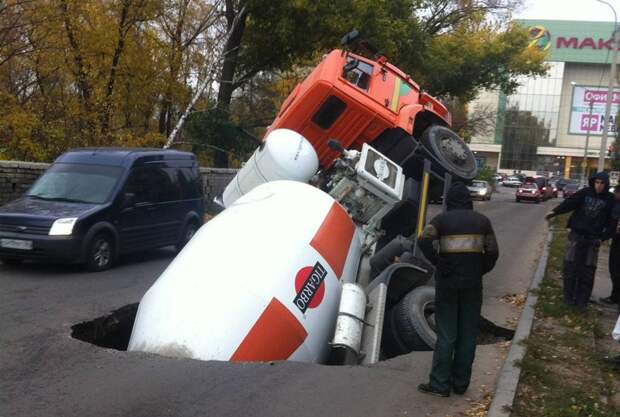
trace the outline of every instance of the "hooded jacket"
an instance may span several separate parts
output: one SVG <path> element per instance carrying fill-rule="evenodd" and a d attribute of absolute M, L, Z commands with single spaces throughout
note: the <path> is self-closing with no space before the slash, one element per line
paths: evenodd
<path fill-rule="evenodd" d="M 605 229 L 610 224 L 611 214 L 614 204 L 614 197 L 609 191 L 609 177 L 607 173 L 603 172 L 599 172 L 589 179 L 589 186 L 578 191 L 552 210 L 555 216 L 573 211 L 568 221 L 567 226 L 571 231 L 584 236 L 588 238 L 599 239 L 604 236 Z M 597 179 L 603 180 L 605 184 L 605 190 L 601 193 L 596 193 L 593 182 Z"/>
<path fill-rule="evenodd" d="M 420 248 L 428 260 L 436 266 L 435 280 L 437 289 L 482 289 L 482 276 L 493 268 L 499 256 L 497 241 L 490 221 L 486 216 L 473 210 L 473 206 L 469 190 L 464 184 L 459 182 L 452 185 L 446 197 L 447 211 L 436 216 L 431 221 L 425 228 L 418 242 Z"/>

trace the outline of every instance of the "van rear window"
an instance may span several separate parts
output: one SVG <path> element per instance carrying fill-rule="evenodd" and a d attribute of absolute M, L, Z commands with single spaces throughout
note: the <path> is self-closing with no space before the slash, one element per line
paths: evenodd
<path fill-rule="evenodd" d="M 339 118 L 346 108 L 346 104 L 341 100 L 337 97 L 332 95 L 323 103 L 319 109 L 312 118 L 312 121 L 320 127 L 325 130 L 329 129 L 338 118 Z"/>

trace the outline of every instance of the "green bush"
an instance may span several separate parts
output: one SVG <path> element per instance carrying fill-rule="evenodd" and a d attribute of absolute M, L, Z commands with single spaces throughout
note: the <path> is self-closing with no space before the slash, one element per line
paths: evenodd
<path fill-rule="evenodd" d="M 476 178 L 478 180 L 482 180 L 487 181 L 490 185 L 494 186 L 495 184 L 495 172 L 491 167 L 487 166 L 482 166 L 484 167 L 479 167 L 478 172 Z"/>

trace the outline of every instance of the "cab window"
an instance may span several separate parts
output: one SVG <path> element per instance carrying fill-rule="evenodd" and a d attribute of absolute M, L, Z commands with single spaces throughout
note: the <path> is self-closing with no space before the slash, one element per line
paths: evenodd
<path fill-rule="evenodd" d="M 328 97 L 326 101 L 321 106 L 313 116 L 312 121 L 320 127 L 325 130 L 329 129 L 339 117 L 340 117 L 347 107 L 345 103 L 337 97 L 332 95 Z"/>
<path fill-rule="evenodd" d="M 373 70 L 373 66 L 367 63 L 357 59 L 357 65 L 354 69 L 350 70 L 344 74 L 346 80 L 352 84 L 368 92 L 369 85 Z M 348 62 L 352 62 L 354 58 L 348 58 Z"/>

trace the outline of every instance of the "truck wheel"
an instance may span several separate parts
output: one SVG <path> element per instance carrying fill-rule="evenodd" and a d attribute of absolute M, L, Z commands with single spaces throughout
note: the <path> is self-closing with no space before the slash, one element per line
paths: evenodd
<path fill-rule="evenodd" d="M 434 309 L 435 289 L 430 286 L 422 286 L 416 288 L 410 292 L 395 306 L 387 313 L 386 328 L 388 334 L 385 341 L 393 346 L 386 346 L 386 351 L 398 351 L 402 354 L 407 353 L 414 350 L 419 351 L 425 351 L 432 350 L 436 341 L 436 337 L 434 317 Z"/>
<path fill-rule="evenodd" d="M 422 135 L 420 140 L 429 155 L 433 160 L 435 169 L 440 168 L 442 172 L 448 172 L 458 179 L 471 180 L 477 175 L 477 165 L 473 154 L 465 142 L 454 132 L 446 127 L 438 125 L 432 125 L 425 130 Z"/>
<path fill-rule="evenodd" d="M 97 233 L 88 244 L 88 247 L 86 257 L 86 266 L 89 271 L 98 272 L 109 269 L 113 264 L 115 249 L 114 240 L 110 234 L 106 233 Z"/>

